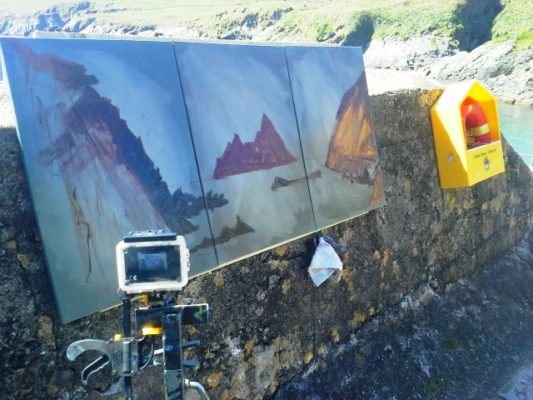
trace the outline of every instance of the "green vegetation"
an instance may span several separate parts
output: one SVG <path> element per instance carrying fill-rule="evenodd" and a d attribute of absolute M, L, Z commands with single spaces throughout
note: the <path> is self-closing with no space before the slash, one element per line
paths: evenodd
<path fill-rule="evenodd" d="M 521 48 L 533 46 L 533 0 L 508 0 L 502 12 L 496 18 L 492 29 L 493 41 L 500 42 L 511 39 L 517 39 L 516 47 Z"/>
<path fill-rule="evenodd" d="M 451 36 L 454 28 L 450 23 L 455 8 L 461 0 L 379 0 L 343 1 L 337 0 L 335 1 L 316 1 L 309 3 L 294 2 L 290 3 L 293 10 L 284 14 L 280 22 L 289 36 L 303 36 L 309 39 L 321 40 L 326 35 L 344 37 L 355 31 L 360 30 L 362 25 L 372 26 L 372 37 L 394 36 L 401 39 L 405 39 L 413 35 L 431 34 Z M 281 7 L 287 3 L 278 2 L 274 5 Z M 277 2 L 268 2 L 271 7 Z"/>
<path fill-rule="evenodd" d="M 317 0 L 312 1 L 298 0 L 287 1 L 279 0 L 236 1 L 222 0 L 183 0 L 176 2 L 165 0 L 93 0 L 98 22 L 140 26 L 150 25 L 162 31 L 179 33 L 178 28 L 191 28 L 208 37 L 220 37 L 242 29 L 262 29 L 268 26 L 277 37 L 289 40 L 322 41 L 339 42 L 350 36 L 355 43 L 366 43 L 372 38 L 390 36 L 405 40 L 414 35 L 442 36 L 457 40 L 459 46 L 462 42 L 476 45 L 472 40 L 481 23 L 487 35 L 478 39 L 484 41 L 492 35 L 495 41 L 517 40 L 517 48 L 533 45 L 533 0 L 492 0 L 484 3 L 473 0 Z M 0 0 L 0 14 L 26 14 L 48 9 L 56 5 L 73 5 L 78 2 L 71 0 L 27 0 L 19 4 L 9 0 Z M 497 15 L 493 25 L 491 19 L 486 17 L 487 7 L 491 7 L 491 11 L 499 12 L 503 5 L 503 10 Z"/>
<path fill-rule="evenodd" d="M 334 34 L 333 30 L 330 24 L 326 22 L 326 23 L 319 24 L 316 30 L 315 40 L 320 42 L 326 40 L 333 34 Z"/>

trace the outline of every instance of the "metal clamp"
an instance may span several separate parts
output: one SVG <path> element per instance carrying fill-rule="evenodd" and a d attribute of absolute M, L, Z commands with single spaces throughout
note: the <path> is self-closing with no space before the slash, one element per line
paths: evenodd
<path fill-rule="evenodd" d="M 131 376 L 138 372 L 139 368 L 137 339 L 130 337 L 107 341 L 95 339 L 85 339 L 74 342 L 67 347 L 67 358 L 72 361 L 86 351 L 96 351 L 104 354 L 86 366 L 81 373 L 81 379 L 84 384 L 87 384 L 90 376 L 99 371 L 111 363 L 112 372 L 121 376 Z"/>

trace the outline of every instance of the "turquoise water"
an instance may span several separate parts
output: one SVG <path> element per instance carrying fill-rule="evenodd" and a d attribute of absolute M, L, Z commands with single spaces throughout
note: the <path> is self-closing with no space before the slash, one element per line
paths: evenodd
<path fill-rule="evenodd" d="M 533 165 L 533 106 L 513 105 L 503 103 L 499 103 L 498 108 L 501 132 L 505 138 L 530 167 Z"/>

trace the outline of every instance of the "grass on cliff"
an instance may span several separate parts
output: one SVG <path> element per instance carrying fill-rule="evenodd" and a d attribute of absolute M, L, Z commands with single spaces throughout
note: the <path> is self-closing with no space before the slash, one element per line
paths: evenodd
<path fill-rule="evenodd" d="M 266 25 L 276 13 L 279 18 L 279 24 L 284 36 L 290 39 L 295 37 L 315 41 L 325 41 L 335 36 L 343 37 L 365 25 L 372 37 L 394 36 L 403 40 L 413 35 L 431 34 L 450 36 L 455 28 L 451 21 L 453 17 L 453 11 L 462 0 L 366 0 L 354 1 L 338 0 L 326 1 L 321 0 L 312 2 L 300 1 L 272 1 L 236 2 L 225 8 L 202 16 L 198 14 L 189 21 L 189 26 L 199 28 L 210 34 L 218 34 L 250 23 L 250 17 L 255 19 L 251 27 L 256 23 Z M 221 7 L 220 2 L 211 2 L 215 8 Z"/>
<path fill-rule="evenodd" d="M 183 0 L 176 2 L 164 0 L 93 0 L 92 4 L 96 12 L 93 16 L 103 23 L 143 26 L 152 26 L 168 31 L 186 27 L 200 31 L 203 36 L 212 37 L 222 36 L 234 30 L 249 29 L 275 29 L 281 38 L 311 41 L 336 41 L 355 33 L 365 39 L 388 36 L 404 39 L 414 35 L 430 35 L 454 38 L 464 30 L 469 21 L 483 16 L 475 16 L 464 19 L 458 18 L 456 13 L 461 7 L 476 10 L 498 0 L 329 0 L 267 0 L 245 1 L 215 0 Z M 499 0 L 504 7 L 488 30 L 496 41 L 515 39 L 519 48 L 533 44 L 533 0 Z M 80 2 L 72 0 L 26 0 L 20 3 L 9 0 L 0 0 L 0 14 L 30 14 L 49 9 L 57 5 L 69 6 Z"/>
<path fill-rule="evenodd" d="M 324 26 L 328 27 L 332 30 L 346 34 L 360 26 L 367 20 L 374 37 L 393 36 L 404 39 L 410 36 L 428 33 L 450 35 L 454 28 L 450 23 L 453 11 L 459 0 L 406 0 L 402 1 L 382 0 L 364 0 L 359 2 L 341 1 L 317 2 L 307 6 L 301 6 L 292 13 L 286 15 L 281 22 L 291 31 L 300 31 L 311 38 L 318 39 L 325 36 L 323 32 Z"/>
<path fill-rule="evenodd" d="M 516 39 L 516 46 L 519 48 L 533 46 L 533 0 L 508 0 L 502 12 L 496 18 L 492 29 L 493 39 L 496 43 L 511 39 Z"/>

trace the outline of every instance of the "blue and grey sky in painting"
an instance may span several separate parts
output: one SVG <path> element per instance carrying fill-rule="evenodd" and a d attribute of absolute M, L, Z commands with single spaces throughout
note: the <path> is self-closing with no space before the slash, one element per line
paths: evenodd
<path fill-rule="evenodd" d="M 214 171 L 216 160 L 220 156 L 228 141 L 232 140 L 234 133 L 238 133 L 243 142 L 253 141 L 260 126 L 262 115 L 266 113 L 283 139 L 288 149 L 296 158 L 301 159 L 300 149 L 297 136 L 292 102 L 285 61 L 282 47 L 188 43 L 176 43 L 176 50 L 186 96 L 194 137 L 207 142 L 196 144 L 201 147 L 202 167 Z"/>

